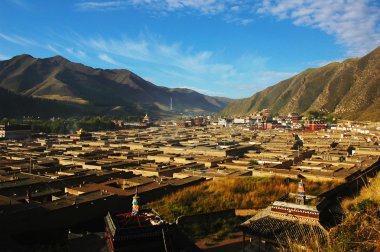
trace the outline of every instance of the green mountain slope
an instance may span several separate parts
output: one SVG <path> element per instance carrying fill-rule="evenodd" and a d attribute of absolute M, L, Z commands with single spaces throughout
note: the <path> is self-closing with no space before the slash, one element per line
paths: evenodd
<path fill-rule="evenodd" d="M 380 121 L 380 46 L 378 48 L 362 58 L 358 58 L 348 59 L 341 63 L 332 63 L 320 68 L 312 69 L 308 69 L 292 77 L 253 95 L 248 98 L 235 101 L 229 104 L 222 112 L 223 115 L 244 115 L 259 111 L 265 108 L 271 108 L 273 113 L 286 114 L 290 112 L 295 112 L 302 113 L 313 110 L 329 113 L 333 113 L 340 117 L 347 119 L 366 120 Z"/>
<path fill-rule="evenodd" d="M 147 81 L 127 70 L 110 70 L 96 69 L 80 64 L 71 62 L 60 56 L 42 59 L 34 58 L 29 55 L 20 55 L 8 60 L 0 62 L 0 87 L 19 95 L 50 100 L 60 101 L 103 113 L 143 113 L 148 112 L 159 115 L 163 114 L 192 112 L 196 113 L 207 112 L 217 112 L 224 108 L 230 100 L 225 98 L 207 96 L 189 89 L 177 88 L 169 88 L 157 86 Z M 173 103 L 174 111 L 170 111 L 170 102 L 171 98 Z"/>

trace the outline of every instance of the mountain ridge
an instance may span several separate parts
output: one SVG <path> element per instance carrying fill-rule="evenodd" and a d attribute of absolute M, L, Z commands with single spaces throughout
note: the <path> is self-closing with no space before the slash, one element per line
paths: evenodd
<path fill-rule="evenodd" d="M 116 109 L 127 112 L 142 113 L 149 112 L 158 115 L 174 114 L 169 105 L 172 99 L 175 113 L 211 113 L 218 112 L 229 103 L 232 99 L 204 95 L 190 89 L 161 87 L 153 84 L 127 69 L 106 69 L 94 68 L 78 63 L 72 62 L 59 55 L 40 59 L 27 54 L 23 54 L 4 61 L 0 61 L 0 87 L 19 95 L 35 98 L 58 101 L 86 107 L 96 110 L 112 112 Z"/>
<path fill-rule="evenodd" d="M 221 114 L 230 116 L 241 115 L 245 115 L 260 111 L 265 108 L 272 109 L 273 114 L 286 114 L 292 112 L 297 112 L 302 114 L 312 110 L 332 114 L 343 119 L 380 121 L 380 47 L 377 48 L 363 57 L 346 59 L 342 62 L 333 62 L 319 68 L 310 68 L 286 80 L 280 82 L 263 90 L 256 93 L 250 97 L 234 101 L 224 108 Z"/>

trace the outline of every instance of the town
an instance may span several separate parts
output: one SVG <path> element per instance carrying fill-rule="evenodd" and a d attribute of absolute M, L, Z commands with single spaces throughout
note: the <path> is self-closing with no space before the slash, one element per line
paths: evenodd
<path fill-rule="evenodd" d="M 246 177 L 280 177 L 300 181 L 297 192 L 289 192 L 285 197 L 278 199 L 238 226 L 243 233 L 242 248 L 251 246 L 252 251 L 259 246 L 277 246 L 285 243 L 289 238 L 286 233 L 291 232 L 293 241 L 304 242 L 304 232 L 312 232 L 323 239 L 328 235 L 328 229 L 337 224 L 333 217 L 341 213 L 336 209 L 337 199 L 356 192 L 380 170 L 379 151 L 380 128 L 378 123 L 341 121 L 327 122 L 322 118 L 306 118 L 294 113 L 284 116 L 270 116 L 270 110 L 265 110 L 248 117 L 217 119 L 206 117 L 182 118 L 175 121 L 152 121 L 147 114 L 138 122 L 113 121 L 120 128 L 113 131 L 99 131 L 91 132 L 81 129 L 73 134 L 35 134 L 28 125 L 0 125 L 0 231 L 9 237 L 2 242 L 11 248 L 17 248 L 18 244 L 44 242 L 65 237 L 71 232 L 103 228 L 105 218 L 108 229 L 123 229 L 121 225 L 111 223 L 118 220 L 112 213 L 130 212 L 132 204 L 143 206 L 170 194 L 186 188 L 219 179 Z M 170 226 L 173 220 L 167 220 L 164 238 L 165 251 L 194 251 L 194 245 L 176 227 Z M 108 248 L 119 252 L 117 246 L 132 246 L 139 251 L 144 251 L 144 238 L 134 242 L 120 245 L 116 241 L 118 232 L 107 232 L 109 237 Z M 312 182 L 335 183 L 336 187 L 317 195 L 310 195 L 307 184 Z M 173 250 L 169 249 L 165 239 L 172 242 Z M 161 223 L 159 212 L 153 212 Z M 174 241 L 183 240 L 181 247 Z M 252 240 L 257 241 L 256 245 L 250 244 Z M 274 241 L 273 236 L 281 237 Z"/>

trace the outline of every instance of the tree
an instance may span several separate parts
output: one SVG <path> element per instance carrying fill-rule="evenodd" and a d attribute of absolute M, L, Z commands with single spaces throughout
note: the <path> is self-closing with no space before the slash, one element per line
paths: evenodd
<path fill-rule="evenodd" d="M 303 145 L 303 141 L 299 139 L 300 140 L 296 140 L 294 143 L 292 148 L 290 149 L 294 150 L 297 150 L 302 149 Z"/>
<path fill-rule="evenodd" d="M 348 156 L 352 156 L 354 154 L 354 150 L 357 149 L 353 146 L 351 145 L 347 148 L 347 152 Z"/>
<path fill-rule="evenodd" d="M 257 160 L 251 160 L 249 163 L 250 166 L 257 165 L 259 164 Z"/>

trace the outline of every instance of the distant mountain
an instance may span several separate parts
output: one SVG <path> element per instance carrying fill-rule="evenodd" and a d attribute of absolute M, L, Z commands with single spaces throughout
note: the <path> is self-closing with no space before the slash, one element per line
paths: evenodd
<path fill-rule="evenodd" d="M 26 101 L 24 97 L 40 98 L 27 101 L 38 105 L 44 100 L 56 101 L 51 105 L 63 108 L 70 108 L 67 115 L 88 113 L 95 114 L 139 114 L 147 112 L 156 115 L 168 115 L 176 113 L 187 113 L 220 112 L 231 100 L 226 98 L 207 96 L 186 88 L 169 88 L 157 86 L 147 81 L 127 70 L 111 70 L 95 69 L 78 63 L 74 63 L 60 56 L 42 59 L 35 58 L 29 55 L 20 55 L 8 60 L 0 61 L 0 87 L 18 95 L 16 99 Z M 0 115 L 7 112 L 7 107 L 0 107 Z M 171 99 L 174 110 L 170 112 L 170 103 Z"/>
<path fill-rule="evenodd" d="M 273 113 L 286 114 L 290 112 L 304 113 L 308 111 L 317 111 L 335 114 L 337 116 L 346 119 L 380 121 L 380 46 L 364 57 L 348 59 L 340 63 L 335 62 L 319 68 L 313 69 L 308 69 L 292 77 L 253 95 L 249 98 L 237 100 L 229 104 L 221 113 L 225 115 L 244 115 L 261 110 L 265 108 L 271 108 Z"/>

